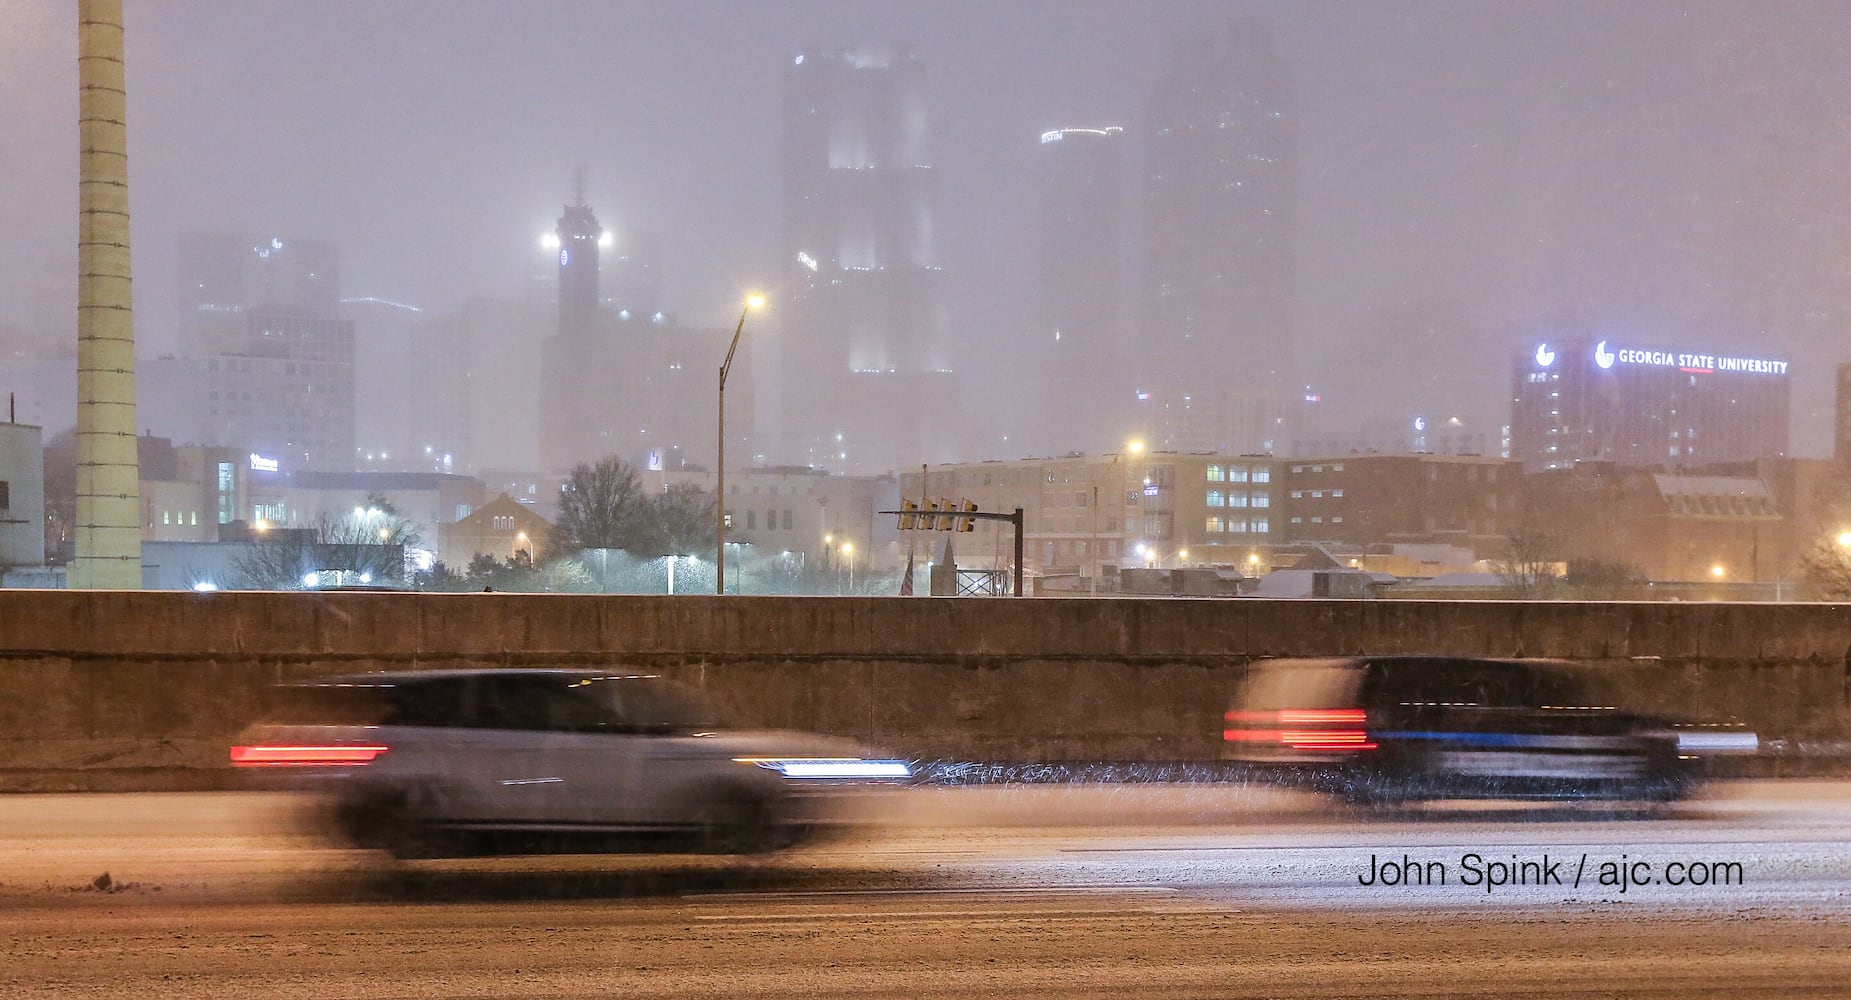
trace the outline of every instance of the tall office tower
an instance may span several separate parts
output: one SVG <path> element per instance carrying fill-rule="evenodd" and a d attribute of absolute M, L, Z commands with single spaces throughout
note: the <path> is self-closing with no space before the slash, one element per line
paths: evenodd
<path fill-rule="evenodd" d="M 1301 409 L 1302 389 L 1295 376 L 1293 327 L 1296 223 L 1296 105 L 1291 69 L 1272 47 L 1269 29 L 1256 21 L 1237 18 L 1222 31 L 1184 39 L 1149 102 L 1145 142 L 1139 360 L 1140 388 L 1154 398 L 1187 396 L 1195 406 L 1145 407 L 1152 442 L 1170 437 L 1200 440 L 1233 453 L 1271 451 L 1283 426 Z M 1199 421 L 1207 415 L 1212 423 L 1173 430 L 1173 420 Z"/>
<path fill-rule="evenodd" d="M 618 372 L 606 366 L 602 342 L 605 338 L 599 294 L 599 251 L 604 229 L 585 200 L 582 167 L 575 183 L 574 203 L 565 206 L 555 228 L 558 275 L 556 333 L 543 344 L 540 386 L 540 461 L 546 471 L 563 471 L 580 462 L 593 462 L 609 453 L 600 428 L 587 418 L 593 395 L 621 392 L 614 380 Z"/>
<path fill-rule="evenodd" d="M 355 322 L 343 315 L 339 294 L 338 249 L 323 241 L 213 234 L 190 234 L 180 241 L 181 328 L 207 392 L 203 439 L 187 443 L 245 449 L 277 461 L 287 470 L 350 471 L 355 467 Z"/>
<path fill-rule="evenodd" d="M 620 234 L 609 234 L 603 267 L 602 304 L 623 318 L 651 319 L 662 310 L 660 292 L 660 241 L 656 234 L 641 230 L 627 229 Z"/>
<path fill-rule="evenodd" d="M 1124 376 L 1120 287 L 1124 270 L 1121 243 L 1123 128 L 1112 126 L 1103 128 L 1070 128 L 1043 132 L 1038 149 L 1040 193 L 1037 358 L 1041 363 L 1042 402 L 1032 426 L 1039 429 L 1035 440 L 1049 453 L 1113 451 L 1129 429 L 1132 381 Z"/>
<path fill-rule="evenodd" d="M 615 455 L 642 469 L 678 468 L 686 461 L 709 457 L 717 427 L 712 377 L 725 353 L 732 330 L 692 330 L 678 326 L 658 308 L 642 314 L 641 305 L 656 305 L 652 241 L 629 247 L 603 227 L 584 200 L 582 180 L 574 204 L 566 207 L 556 230 L 559 275 L 557 332 L 541 345 L 537 384 L 540 469 L 562 474 L 576 465 Z M 473 392 L 498 391 L 496 383 L 516 380 L 521 365 L 479 348 L 473 351 Z M 751 377 L 743 376 L 728 384 L 739 416 L 729 423 L 729 443 L 742 451 L 751 442 Z M 474 432 L 469 447 L 506 468 L 519 468 L 519 456 L 493 444 L 507 432 L 498 428 L 492 433 Z M 607 288 L 617 295 L 642 295 L 637 308 L 602 305 Z M 615 256 L 618 282 L 600 274 L 600 262 Z M 510 410 L 506 423 L 518 430 L 519 410 Z M 629 268 L 630 260 L 649 260 L 647 268 Z"/>
<path fill-rule="evenodd" d="M 223 353 L 242 345 L 250 330 L 245 314 L 254 307 L 279 307 L 316 315 L 335 315 L 340 309 L 338 247 L 325 241 L 242 236 L 193 232 L 182 237 L 179 248 L 179 277 L 180 327 L 187 340 L 187 352 L 194 355 Z"/>
<path fill-rule="evenodd" d="M 895 45 L 843 50 L 807 50 L 795 57 L 785 77 L 783 196 L 787 301 L 772 303 L 772 316 L 780 323 L 784 449 L 807 464 L 839 471 L 872 472 L 909 466 L 945 447 L 954 386 L 944 348 L 939 266 L 935 254 L 935 180 L 929 157 L 924 65 L 909 49 Z"/>

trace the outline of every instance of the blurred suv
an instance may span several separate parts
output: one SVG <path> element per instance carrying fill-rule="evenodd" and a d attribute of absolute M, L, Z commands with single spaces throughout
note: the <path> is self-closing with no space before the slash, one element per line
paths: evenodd
<path fill-rule="evenodd" d="M 869 757 L 852 741 L 787 731 L 724 729 L 694 693 L 657 676 L 579 670 L 505 669 L 414 671 L 333 677 L 278 686 L 267 720 L 246 729 L 229 752 L 233 767 L 265 778 L 261 785 L 327 792 L 337 828 L 350 843 L 412 857 L 505 853 L 689 848 L 716 853 L 753 853 L 789 846 L 818 830 L 855 820 L 858 792 L 907 781 L 911 770 L 905 761 Z"/>
<path fill-rule="evenodd" d="M 1568 661 L 1424 656 L 1365 656 L 1344 658 L 1275 660 L 1257 663 L 1226 714 L 1223 759 L 1255 765 L 1288 783 L 1340 795 L 1357 803 L 1387 803 L 1450 798 L 1591 799 L 1660 802 L 1687 798 L 1697 784 L 1700 755 L 1755 752 L 1756 734 L 1731 725 L 1681 725 L 1618 707 L 1595 669 Z"/>

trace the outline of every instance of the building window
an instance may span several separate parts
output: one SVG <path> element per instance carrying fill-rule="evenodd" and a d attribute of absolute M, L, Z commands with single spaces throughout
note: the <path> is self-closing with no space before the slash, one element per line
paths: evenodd
<path fill-rule="evenodd" d="M 1339 489 L 1330 491 L 1330 496 L 1333 498 L 1344 498 L 1344 490 Z"/>
<path fill-rule="evenodd" d="M 1310 493 L 1312 498 L 1324 498 L 1324 491 L 1320 490 L 1315 490 Z"/>
<path fill-rule="evenodd" d="M 747 519 L 746 530 L 755 530 L 757 526 L 757 513 L 756 509 L 749 509 L 747 512 Z"/>
<path fill-rule="evenodd" d="M 782 529 L 791 531 L 793 523 L 793 515 L 791 509 L 785 509 L 782 513 Z"/>
<path fill-rule="evenodd" d="M 1300 524 L 1303 522 L 1303 518 L 1299 516 L 1294 516 L 1290 518 L 1290 523 L 1295 524 Z"/>
<path fill-rule="evenodd" d="M 8 481 L 0 481 L 0 510 L 10 510 L 10 485 Z"/>
<path fill-rule="evenodd" d="M 1264 533 L 1270 531 L 1269 520 L 1265 519 L 1256 519 L 1252 521 L 1251 530 L 1257 533 Z"/>
<path fill-rule="evenodd" d="M 1225 481 L 1223 467 L 1212 464 L 1207 466 L 1206 472 L 1207 476 L 1207 481 L 1213 483 L 1219 483 Z"/>
<path fill-rule="evenodd" d="M 1224 506 L 1224 496 L 1219 490 L 1209 490 L 1206 495 L 1206 505 L 1209 507 L 1220 507 Z"/>
<path fill-rule="evenodd" d="M 1270 468 L 1255 468 L 1252 473 L 1252 482 L 1257 483 L 1265 483 L 1270 482 Z"/>
<path fill-rule="evenodd" d="M 1344 519 L 1342 516 L 1333 516 L 1331 519 L 1331 523 L 1342 523 Z"/>
<path fill-rule="evenodd" d="M 766 530 L 775 530 L 777 526 L 777 511 L 774 509 L 767 509 L 765 521 Z"/>
<path fill-rule="evenodd" d="M 1270 504 L 1270 498 L 1268 493 L 1262 492 L 1256 492 L 1252 494 L 1251 505 L 1256 508 L 1267 508 Z"/>
<path fill-rule="evenodd" d="M 1299 474 L 1305 472 L 1305 467 L 1301 465 L 1295 465 L 1290 467 L 1290 471 L 1294 474 Z"/>
<path fill-rule="evenodd" d="M 1330 466 L 1332 472 L 1339 472 L 1343 471 L 1344 467 L 1342 463 L 1337 463 Z"/>
<path fill-rule="evenodd" d="M 234 520 L 235 480 L 234 463 L 222 462 L 217 464 L 217 506 L 218 524 L 229 524 Z"/>
<path fill-rule="evenodd" d="M 1231 466 L 1228 471 L 1229 475 L 1229 481 L 1234 482 L 1247 482 L 1249 478 L 1249 473 L 1247 467 Z"/>
<path fill-rule="evenodd" d="M 1220 533 L 1224 531 L 1224 522 L 1222 517 L 1211 515 L 1206 518 L 1206 531 L 1209 533 Z"/>
<path fill-rule="evenodd" d="M 1319 524 L 1323 523 L 1323 518 L 1320 516 L 1313 516 L 1310 521 L 1314 524 Z"/>
<path fill-rule="evenodd" d="M 1303 491 L 1294 490 L 1289 492 L 1290 499 L 1303 499 Z"/>

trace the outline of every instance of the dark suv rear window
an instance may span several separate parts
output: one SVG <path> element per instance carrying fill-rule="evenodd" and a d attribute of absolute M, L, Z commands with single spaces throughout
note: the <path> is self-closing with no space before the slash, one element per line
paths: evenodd
<path fill-rule="evenodd" d="M 276 690 L 267 718 L 272 722 L 288 725 L 339 725 L 352 726 L 385 725 L 451 727 L 468 725 L 467 688 L 462 678 L 438 679 L 379 683 L 349 682 L 286 686 Z"/>

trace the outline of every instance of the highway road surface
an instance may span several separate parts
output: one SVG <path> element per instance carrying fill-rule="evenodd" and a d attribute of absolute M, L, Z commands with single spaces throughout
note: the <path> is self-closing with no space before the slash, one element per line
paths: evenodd
<path fill-rule="evenodd" d="M 767 858 L 581 856 L 400 862 L 330 846 L 304 831 L 305 801 L 281 795 L 0 796 L 0 997 L 862 997 L 1399 997 L 1458 996 L 1851 997 L 1851 782 L 1749 782 L 1720 786 L 1705 800 L 1660 813 L 1438 805 L 1412 812 L 1372 815 L 1292 793 L 1210 785 L 933 788 L 904 792 L 860 835 Z"/>

